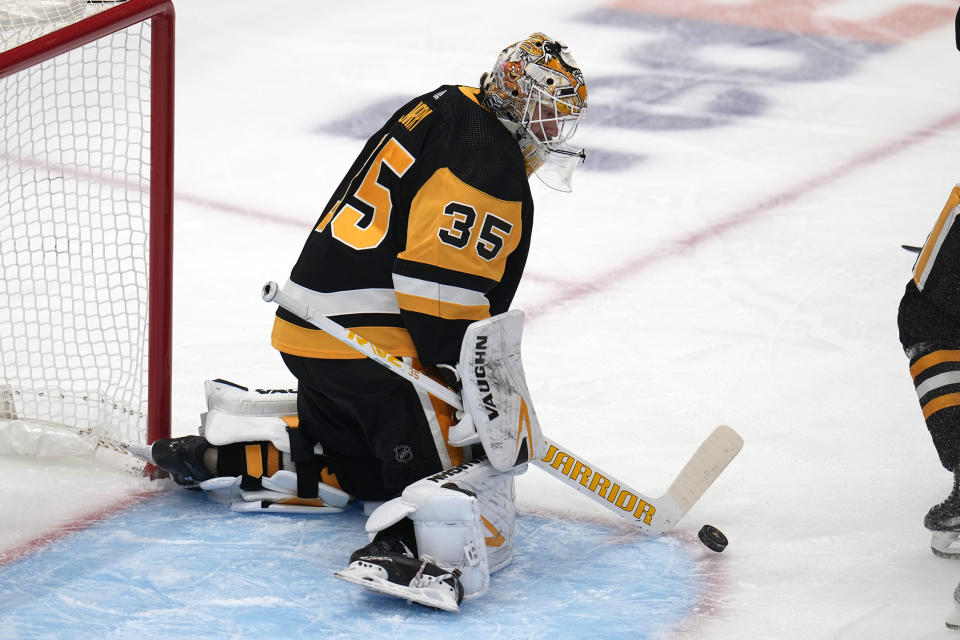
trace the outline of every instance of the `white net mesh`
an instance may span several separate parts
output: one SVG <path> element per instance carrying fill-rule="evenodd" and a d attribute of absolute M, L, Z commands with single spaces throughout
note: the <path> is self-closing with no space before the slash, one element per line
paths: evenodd
<path fill-rule="evenodd" d="M 86 0 L 0 0 L 0 52 L 24 43 L 113 6 L 118 3 L 112 1 L 90 2 Z"/>
<path fill-rule="evenodd" d="M 150 28 L 146 21 L 0 80 L 0 378 L 0 418 L 61 426 L 96 441 L 105 438 L 130 443 L 146 442 L 148 308 L 150 135 Z M 23 32 L 13 28 L 12 5 L 31 5 L 36 10 L 82 11 L 68 21 L 110 5 L 59 0 L 0 2 L 0 27 L 6 50 L 9 41 L 22 42 Z M 58 12 L 56 20 L 47 19 L 23 28 L 32 33 L 65 26 Z"/>

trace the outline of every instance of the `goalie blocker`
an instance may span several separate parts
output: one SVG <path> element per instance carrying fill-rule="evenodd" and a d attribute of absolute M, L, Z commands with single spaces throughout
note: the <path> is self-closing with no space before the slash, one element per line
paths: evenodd
<path fill-rule="evenodd" d="M 516 310 L 473 323 L 469 326 L 463 338 L 457 370 L 461 378 L 464 418 L 459 424 L 451 428 L 449 441 L 452 446 L 465 446 L 479 442 L 493 467 L 499 471 L 505 471 L 543 457 L 546 452 L 546 442 L 541 431 L 526 382 L 520 352 L 524 316 L 521 311 Z"/>

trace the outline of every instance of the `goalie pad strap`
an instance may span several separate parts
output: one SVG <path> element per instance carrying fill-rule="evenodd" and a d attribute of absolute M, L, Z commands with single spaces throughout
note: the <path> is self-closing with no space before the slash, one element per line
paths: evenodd
<path fill-rule="evenodd" d="M 297 485 L 297 495 L 302 498 L 316 498 L 318 494 L 318 484 L 320 480 L 320 468 L 314 450 L 314 443 L 310 442 L 297 425 L 287 425 L 287 432 L 290 440 L 291 458 L 296 465 Z"/>
<path fill-rule="evenodd" d="M 334 474 L 323 468 L 324 460 L 316 455 L 320 452 L 317 444 L 299 429 L 296 391 L 280 389 L 253 390 L 226 380 L 219 379 L 205 382 L 208 412 L 202 417 L 202 435 L 221 452 L 222 464 L 218 463 L 218 475 L 242 477 L 241 488 L 246 491 L 254 491 L 262 488 L 261 477 L 272 477 L 278 469 L 296 469 L 298 497 L 308 499 L 317 498 L 319 494 L 319 483 L 323 482 L 338 489 L 340 485 Z"/>
<path fill-rule="evenodd" d="M 246 475 L 259 481 L 263 474 L 263 463 L 261 451 L 261 447 L 258 443 L 244 445 L 244 450 L 246 462 Z"/>

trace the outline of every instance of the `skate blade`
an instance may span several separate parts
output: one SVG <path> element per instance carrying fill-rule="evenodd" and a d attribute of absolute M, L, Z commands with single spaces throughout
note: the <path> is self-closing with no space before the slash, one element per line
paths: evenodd
<path fill-rule="evenodd" d="M 960 630 L 960 606 L 955 603 L 952 611 L 948 615 L 945 620 L 945 625 L 948 629 L 955 630 Z"/>
<path fill-rule="evenodd" d="M 122 447 L 125 451 L 143 460 L 155 465 L 156 464 L 152 457 L 152 452 L 150 446 L 135 444 L 123 444 Z"/>
<path fill-rule="evenodd" d="M 335 577 L 360 586 L 372 592 L 399 598 L 425 606 L 452 612 L 459 612 L 459 606 L 454 600 L 432 596 L 427 592 L 409 587 L 402 586 L 377 577 L 371 577 L 363 571 L 361 575 L 350 567 L 334 573 Z"/>

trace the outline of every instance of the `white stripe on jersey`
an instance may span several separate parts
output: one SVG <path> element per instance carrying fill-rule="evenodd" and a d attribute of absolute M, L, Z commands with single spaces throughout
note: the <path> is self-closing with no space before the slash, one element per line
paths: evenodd
<path fill-rule="evenodd" d="M 329 293 L 324 293 L 311 290 L 289 280 L 283 287 L 283 291 L 295 299 L 308 305 L 313 310 L 327 316 L 370 313 L 385 313 L 396 314 L 400 313 L 399 305 L 393 289 L 372 288 L 351 290 Z"/>
<path fill-rule="evenodd" d="M 489 302 L 485 295 L 481 292 L 454 286 L 444 285 L 429 281 L 396 274 L 393 274 L 394 287 L 397 292 L 419 297 L 466 306 L 488 306 Z"/>

